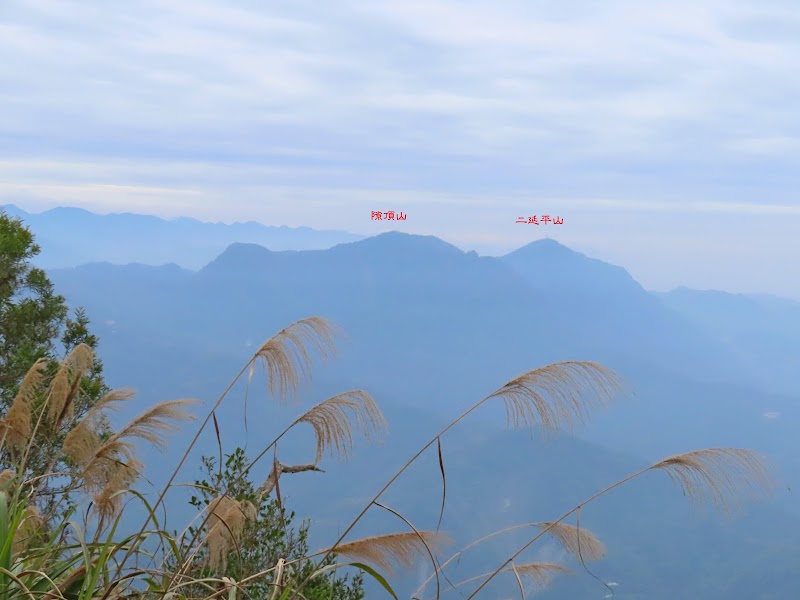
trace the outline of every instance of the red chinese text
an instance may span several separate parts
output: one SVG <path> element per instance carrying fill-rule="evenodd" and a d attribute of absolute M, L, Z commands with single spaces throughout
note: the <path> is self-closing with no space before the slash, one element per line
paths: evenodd
<path fill-rule="evenodd" d="M 534 215 L 526 217 L 522 216 L 518 217 L 515 223 L 520 224 L 524 224 L 545 225 L 549 224 L 560 225 L 564 223 L 564 219 L 560 216 L 542 215 L 541 216 Z"/>
<path fill-rule="evenodd" d="M 371 220 L 379 220 L 394 221 L 407 220 L 407 214 L 400 211 L 371 211 Z"/>

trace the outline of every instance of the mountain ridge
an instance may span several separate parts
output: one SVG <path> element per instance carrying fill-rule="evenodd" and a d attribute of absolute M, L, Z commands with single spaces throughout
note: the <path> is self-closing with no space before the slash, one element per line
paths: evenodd
<path fill-rule="evenodd" d="M 630 287 L 619 272 L 550 242 L 532 247 L 536 255 L 549 246 L 562 257 L 549 266 L 575 288 L 548 285 L 539 259 L 511 264 L 502 257 L 480 257 L 424 236 L 390 233 L 324 250 L 277 252 L 249 244 L 230 245 L 218 266 L 174 277 L 167 269 L 106 266 L 50 271 L 57 288 L 72 302 L 85 305 L 101 339 L 100 351 L 110 379 L 142 389 L 155 400 L 174 394 L 212 399 L 269 335 L 302 318 L 317 315 L 329 318 L 346 332 L 335 363 L 314 366 L 314 381 L 300 391 L 304 402 L 311 405 L 343 389 L 366 389 L 391 416 L 392 437 L 409 446 L 524 371 L 563 360 L 591 360 L 618 371 L 636 391 L 636 397 L 621 398 L 579 432 L 586 444 L 563 439 L 543 448 L 529 448 L 527 436 L 460 442 L 448 434 L 441 448 L 448 471 L 447 519 L 475 526 L 474 538 L 490 527 L 558 515 L 561 505 L 582 497 L 629 469 L 603 449 L 642 457 L 641 464 L 707 445 L 751 448 L 776 459 L 793 488 L 800 474 L 797 438 L 791 434 L 800 417 L 795 398 L 779 398 L 729 379 L 739 368 L 723 344 L 711 343 L 639 286 Z M 755 587 L 761 567 L 772 564 L 788 578 L 795 572 L 770 541 L 800 530 L 791 494 L 781 493 L 781 514 L 761 511 L 732 529 L 705 524 L 695 531 L 678 490 L 670 489 L 667 481 L 641 481 L 587 512 L 587 525 L 609 542 L 610 561 L 597 566 L 628 589 L 627 597 L 673 598 L 686 585 L 703 598 L 744 598 Z M 358 452 L 365 460 L 349 464 L 356 472 L 342 482 L 343 466 L 326 464 L 329 480 L 287 480 L 287 490 L 295 490 L 303 513 L 320 517 L 315 530 L 335 535 L 359 501 L 384 480 L 384 470 L 410 453 L 406 447 L 379 460 L 376 451 Z M 430 478 L 412 478 L 405 494 L 389 496 L 391 506 L 410 508 L 413 523 L 435 523 L 439 503 L 421 498 L 420 490 L 442 483 L 435 452 L 423 463 Z M 218 412 L 223 441 L 237 444 L 244 391 L 232 393 Z M 502 401 L 488 401 L 465 427 L 499 428 L 506 417 Z M 273 402 L 250 402 L 249 422 L 278 428 Z M 565 580 L 542 597 L 583 598 L 585 581 Z M 719 366 L 729 366 L 727 384 L 700 380 Z M 747 593 L 728 581 L 731 565 L 750 582 Z M 251 391 L 262 389 L 263 373 L 258 372 Z M 476 564 L 502 557 L 482 554 L 475 557 Z M 316 498 L 324 498 L 322 510 L 306 504 Z M 726 557 L 724 565 L 704 556 Z M 301 459 L 303 447 L 292 447 Z M 609 294 L 592 293 L 604 286 Z M 475 515 L 475 501 L 484 508 Z"/>
<path fill-rule="evenodd" d="M 448 324 L 459 328 L 465 344 L 478 344 L 480 339 L 498 339 L 518 321 L 534 337 L 544 336 L 550 340 L 539 356 L 543 359 L 558 355 L 558 348 L 570 346 L 587 353 L 600 352 L 609 357 L 629 354 L 633 339 L 637 354 L 658 356 L 665 347 L 686 372 L 691 372 L 713 355 L 715 362 L 705 366 L 706 373 L 726 373 L 725 377 L 737 375 L 736 357 L 720 342 L 703 338 L 681 317 L 639 286 L 624 269 L 587 257 L 553 242 L 530 245 L 510 263 L 507 257 L 483 257 L 463 251 L 435 237 L 391 232 L 340 245 L 325 250 L 273 251 L 254 244 L 231 244 L 215 259 L 187 280 L 186 298 L 202 307 L 224 310 L 220 290 L 237 289 L 243 297 L 235 301 L 238 311 L 258 310 L 248 298 L 269 298 L 287 321 L 317 313 L 341 317 L 347 329 L 363 331 L 365 327 L 378 326 L 381 314 L 406 315 L 392 335 L 405 336 L 444 331 Z M 557 252 L 560 259 L 532 264 L 520 258 L 544 249 Z M 568 288 L 536 279 L 544 267 L 570 283 Z M 479 316 L 481 323 L 463 320 Z M 532 323 L 529 314 L 538 315 Z"/>
<path fill-rule="evenodd" d="M 99 214 L 77 207 L 56 207 L 39 213 L 27 212 L 15 205 L 9 204 L 0 208 L 9 214 L 22 219 L 35 234 L 41 251 L 35 262 L 46 268 L 67 268 L 87 263 L 103 261 L 117 264 L 140 263 L 154 265 L 174 263 L 196 271 L 215 258 L 229 245 L 236 242 L 255 243 L 276 250 L 325 249 L 340 243 L 362 239 L 364 236 L 340 230 L 318 230 L 307 227 L 293 227 L 263 224 L 251 221 L 228 224 L 207 222 L 187 217 L 167 219 L 151 215 L 128 213 Z"/>

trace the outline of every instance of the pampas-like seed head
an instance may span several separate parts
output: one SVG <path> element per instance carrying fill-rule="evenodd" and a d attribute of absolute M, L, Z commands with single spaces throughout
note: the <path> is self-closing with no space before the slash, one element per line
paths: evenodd
<path fill-rule="evenodd" d="M 32 434 L 31 407 L 27 402 L 15 400 L 0 423 L 5 442 L 10 448 L 17 452 L 22 452 L 29 442 Z"/>
<path fill-rule="evenodd" d="M 50 387 L 47 403 L 47 418 L 48 422 L 51 426 L 55 427 L 66 410 L 72 389 L 69 376 L 69 367 L 64 363 L 62 363 L 52 381 Z"/>
<path fill-rule="evenodd" d="M 175 421 L 185 421 L 194 418 L 184 408 L 196 402 L 192 400 L 183 399 L 160 402 L 129 422 L 100 446 L 95 451 L 85 463 L 82 473 L 83 478 L 91 489 L 102 489 L 112 481 L 120 465 L 133 465 L 135 461 L 134 450 L 132 440 L 137 438 L 148 442 L 162 449 L 165 445 L 164 434 L 173 431 L 177 428 Z"/>
<path fill-rule="evenodd" d="M 47 400 L 47 421 L 51 427 L 57 428 L 67 419 L 71 417 L 75 408 L 74 401 L 80 389 L 81 380 L 86 372 L 91 369 L 94 358 L 94 351 L 85 344 L 78 344 L 61 362 L 50 386 L 50 393 Z"/>
<path fill-rule="evenodd" d="M 128 463 L 114 462 L 109 460 L 102 463 L 106 468 L 103 472 L 101 478 L 94 482 L 93 489 L 102 488 L 93 497 L 93 509 L 99 518 L 99 529 L 102 530 L 109 521 L 121 512 L 122 506 L 123 492 L 129 489 L 138 477 L 144 466 L 141 462 L 132 457 L 128 457 Z"/>
<path fill-rule="evenodd" d="M 91 347 L 84 343 L 80 343 L 74 347 L 72 351 L 64 358 L 64 362 L 73 372 L 80 373 L 85 373 L 91 369 L 94 361 L 94 352 Z"/>
<path fill-rule="evenodd" d="M 0 439 L 12 449 L 17 452 L 22 452 L 29 442 L 32 434 L 32 408 L 35 397 L 41 391 L 44 380 L 44 372 L 48 363 L 47 359 L 41 358 L 35 362 L 23 378 L 18 391 L 7 413 L 0 421 Z"/>
<path fill-rule="evenodd" d="M 312 360 L 312 350 L 316 350 L 322 359 L 332 356 L 335 350 L 334 341 L 335 328 L 332 323 L 319 317 L 311 317 L 297 322 L 287 327 L 264 343 L 256 353 L 254 359 L 261 358 L 268 376 L 269 389 L 272 395 L 282 398 L 290 397 L 294 394 L 301 379 L 309 377 Z"/>
<path fill-rule="evenodd" d="M 166 444 L 165 434 L 177 430 L 177 421 L 189 421 L 196 418 L 186 411 L 186 407 L 198 403 L 194 400 L 184 399 L 159 402 L 130 421 L 109 439 L 104 445 L 112 448 L 114 444 L 134 438 L 142 439 L 159 448 L 164 448 Z"/>
<path fill-rule="evenodd" d="M 94 358 L 94 352 L 88 345 L 81 343 L 76 346 L 62 361 L 52 383 L 47 404 L 47 412 L 48 422 L 52 427 L 56 428 L 73 414 L 74 407 L 74 400 L 79 390 L 81 380 L 86 372 L 91 368 Z"/>
<path fill-rule="evenodd" d="M 345 460 L 353 446 L 353 425 L 349 417 L 353 417 L 356 425 L 369 442 L 373 433 L 385 429 L 386 422 L 377 405 L 370 395 L 361 390 L 353 390 L 335 396 L 315 406 L 298 419 L 295 423 L 307 423 L 313 428 L 316 440 L 316 453 L 315 464 L 319 462 L 327 450 L 331 455 L 337 454 Z"/>
<path fill-rule="evenodd" d="M 694 451 L 667 458 L 653 465 L 650 469 L 665 471 L 692 501 L 699 504 L 704 499 L 710 500 L 712 504 L 723 512 L 729 513 L 738 507 L 743 495 L 752 499 L 763 496 L 769 491 L 773 483 L 768 466 L 759 455 L 749 450 L 733 448 L 714 448 Z"/>
<path fill-rule="evenodd" d="M 45 370 L 50 361 L 46 358 L 40 358 L 35 362 L 27 372 L 22 381 L 18 392 L 15 401 L 22 400 L 29 404 L 33 401 L 35 397 L 41 390 L 44 382 Z"/>
<path fill-rule="evenodd" d="M 6 491 L 10 486 L 10 482 L 14 480 L 17 474 L 15 470 L 10 468 L 3 470 L 0 474 L 0 491 Z"/>
<path fill-rule="evenodd" d="M 534 581 L 537 586 L 541 587 L 545 587 L 549 584 L 553 577 L 557 575 L 570 573 L 570 569 L 563 565 L 556 563 L 533 562 L 525 564 L 515 565 L 511 567 L 518 575 L 528 577 Z"/>
<path fill-rule="evenodd" d="M 16 553 L 28 549 L 37 536 L 43 531 L 45 522 L 40 510 L 33 505 L 26 506 L 21 520 L 14 534 L 13 543 L 13 552 Z"/>
<path fill-rule="evenodd" d="M 537 523 L 536 526 L 557 540 L 567 552 L 577 559 L 582 561 L 591 560 L 598 560 L 605 555 L 605 548 L 601 541 L 590 531 L 582 527 L 579 528 L 562 522 L 557 523 L 547 522 Z"/>
<path fill-rule="evenodd" d="M 208 508 L 209 514 L 207 522 L 207 531 L 206 542 L 208 549 L 208 563 L 210 568 L 216 571 L 225 568 L 229 552 L 237 547 L 240 541 L 246 522 L 256 517 L 257 509 L 251 502 L 239 502 L 228 496 L 220 496 L 210 502 Z"/>
<path fill-rule="evenodd" d="M 333 548 L 333 553 L 370 563 L 388 572 L 392 572 L 394 563 L 398 563 L 407 568 L 411 566 L 415 558 L 419 555 L 427 556 L 426 544 L 430 549 L 435 549 L 449 543 L 449 539 L 442 533 L 433 531 L 420 531 L 389 534 L 369 537 L 342 544 Z"/>
<path fill-rule="evenodd" d="M 110 488 L 114 491 L 119 488 L 124 489 L 134 481 L 142 471 L 143 467 L 142 463 L 134 456 L 132 447 L 125 446 L 106 452 L 98 452 L 81 472 L 85 488 L 89 493 L 97 495 Z"/>
<path fill-rule="evenodd" d="M 62 448 L 63 453 L 81 467 L 86 465 L 101 445 L 100 433 L 99 429 L 103 424 L 103 418 L 106 411 L 116 408 L 118 404 L 132 398 L 134 394 L 133 390 L 124 388 L 110 391 L 100 398 L 77 425 L 70 430 L 65 438 Z"/>
<path fill-rule="evenodd" d="M 508 424 L 515 429 L 521 426 L 529 427 L 537 423 L 547 430 L 556 430 L 564 426 L 569 428 L 584 421 L 591 409 L 602 407 L 621 389 L 620 377 L 612 371 L 596 363 L 590 362 L 568 361 L 553 364 L 527 372 L 511 380 L 487 398 L 500 397 L 505 405 Z"/>

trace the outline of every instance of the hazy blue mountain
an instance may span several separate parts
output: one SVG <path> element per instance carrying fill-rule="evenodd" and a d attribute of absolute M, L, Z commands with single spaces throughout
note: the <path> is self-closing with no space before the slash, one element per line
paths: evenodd
<path fill-rule="evenodd" d="M 679 313 L 706 334 L 735 349 L 741 360 L 764 381 L 766 389 L 791 394 L 798 389 L 797 368 L 800 363 L 800 302 L 768 295 L 735 294 L 718 291 L 700 291 L 681 287 L 667 293 L 657 294 L 664 305 Z"/>
<path fill-rule="evenodd" d="M 531 286 L 540 291 L 562 294 L 567 291 L 581 300 L 592 299 L 621 299 L 648 296 L 647 292 L 621 267 L 590 258 L 563 245 L 552 239 L 540 239 L 532 242 L 525 246 L 506 255 L 504 260 L 525 276 Z"/>
<path fill-rule="evenodd" d="M 698 335 L 690 325 L 639 288 L 640 294 L 620 291 L 613 301 L 536 288 L 506 260 L 466 253 L 434 237 L 389 233 L 325 250 L 276 252 L 255 245 L 235 244 L 196 274 L 169 269 L 159 270 L 136 266 L 118 268 L 108 265 L 91 265 L 70 271 L 53 273 L 62 291 L 97 311 L 97 319 L 119 321 L 139 331 L 155 329 L 191 343 L 238 349 L 260 341 L 254 331 L 271 331 L 310 314 L 323 314 L 339 323 L 353 340 L 360 340 L 351 365 L 368 378 L 381 371 L 409 393 L 411 403 L 422 392 L 439 394 L 440 388 L 419 388 L 421 382 L 447 381 L 452 390 L 467 394 L 498 383 L 498 378 L 509 379 L 529 367 L 555 360 L 590 356 L 616 367 L 635 359 L 702 380 L 757 383 L 737 362 L 736 356 L 714 341 Z M 461 372 L 465 362 L 484 366 L 466 379 Z M 411 386 L 402 373 L 414 367 L 420 380 Z M 386 348 L 378 356 L 367 349 L 377 346 Z"/>
<path fill-rule="evenodd" d="M 799 398 L 763 393 L 734 350 L 644 290 L 621 269 L 585 257 L 552 242 L 535 243 L 501 259 L 465 253 L 436 238 L 390 233 L 324 250 L 276 252 L 251 244 L 234 244 L 198 272 L 166 267 L 95 265 L 50 271 L 58 289 L 74 303 L 86 306 L 102 338 L 101 350 L 111 384 L 140 388 L 146 401 L 194 395 L 210 403 L 263 340 L 293 321 L 312 315 L 328 316 L 346 331 L 338 361 L 317 368 L 314 380 L 301 394 L 305 407 L 338 391 L 362 387 L 374 395 L 389 416 L 391 434 L 382 449 L 358 452 L 352 464 L 325 463 L 326 475 L 295 476 L 284 485 L 299 513 L 316 515 L 315 536 L 335 535 L 381 481 L 444 422 L 524 370 L 565 359 L 595 360 L 616 369 L 632 384 L 637 396 L 620 401 L 577 433 L 587 441 L 562 436 L 544 447 L 520 435 L 498 434 L 504 415 L 500 406 L 490 404 L 443 444 L 449 481 L 447 528 L 456 529 L 460 542 L 506 524 L 551 518 L 603 485 L 664 455 L 712 445 L 748 447 L 767 453 L 784 472 L 777 499 L 733 524 L 692 519 L 680 494 L 657 476 L 618 491 L 585 515 L 585 526 L 598 532 L 609 545 L 609 559 L 590 568 L 604 579 L 620 582 L 616 598 L 725 598 L 778 597 L 800 586 L 800 568 L 790 560 L 800 549 L 797 505 L 787 487 L 800 488 L 800 442 L 795 434 L 800 416 Z M 237 387 L 218 413 L 222 436 L 229 446 L 245 442 L 254 449 L 302 408 L 263 403 L 263 382 L 257 375 L 249 396 L 247 427 L 242 417 L 245 390 Z M 434 454 L 386 500 L 426 527 L 435 525 L 441 484 Z M 543 598 L 601 597 L 608 591 L 586 574 L 560 583 Z M 496 546 L 463 565 L 481 573 L 503 554 Z M 308 460 L 309 447 L 298 440 L 280 448 L 292 459 Z M 369 522 L 383 531 L 403 525 L 385 516 Z M 213 436 L 204 441 L 206 453 L 217 453 Z M 163 460 L 151 458 L 155 480 Z"/>
<path fill-rule="evenodd" d="M 686 498 L 662 476 L 652 474 L 584 510 L 582 524 L 602 537 L 608 548 L 608 558 L 589 567 L 604 580 L 620 583 L 616 598 L 672 598 L 690 588 L 708 600 L 746 598 L 758 593 L 780 592 L 800 583 L 791 555 L 800 533 L 796 519 L 775 508 L 755 506 L 734 522 L 691 513 Z M 543 442 L 525 432 L 503 433 L 484 419 L 487 411 L 478 413 L 442 442 L 448 480 L 448 501 L 443 528 L 455 537 L 456 548 L 493 530 L 521 523 L 555 518 L 575 503 L 613 481 L 644 466 L 644 461 L 565 436 Z M 439 430 L 446 418 L 475 399 L 452 398 L 446 417 L 438 408 L 413 408 L 392 392 L 393 384 L 364 386 L 380 401 L 390 425 L 385 441 L 373 449 L 359 442 L 354 458 L 347 464 L 328 459 L 322 463 L 325 473 L 287 476 L 281 488 L 298 515 L 315 515 L 313 545 L 318 546 L 335 537 L 370 497 L 412 453 Z M 246 351 L 234 356 L 170 342 L 169 336 L 145 341 L 127 335 L 122 341 L 106 332 L 105 361 L 115 383 L 136 386 L 148 402 L 167 397 L 199 397 L 211 403 L 246 359 Z M 247 431 L 241 414 L 244 400 L 243 386 L 236 387 L 218 413 L 226 450 L 239 443 L 254 449 L 265 443 L 296 415 L 335 392 L 363 386 L 335 361 L 332 369 L 318 369 L 312 384 L 304 387 L 299 406 L 263 402 L 263 378 L 256 374 L 249 394 Z M 438 517 L 441 483 L 435 453 L 430 453 L 383 501 L 412 519 L 418 527 L 433 527 Z M 506 536 L 463 559 L 453 578 L 483 572 L 506 557 L 509 548 L 525 542 L 524 534 Z M 607 590 L 572 563 L 576 576 L 562 579 L 541 597 L 556 599 L 602 596 Z M 699 435 L 693 432 L 685 442 L 675 438 L 676 428 L 655 419 L 641 419 L 625 434 L 637 436 L 636 444 L 651 437 L 672 437 L 673 446 L 685 451 Z M 281 444 L 281 458 L 288 462 L 307 462 L 313 455 L 313 441 L 302 434 Z M 403 524 L 377 511 L 355 535 L 395 530 Z M 530 560 L 565 560 L 556 546 L 548 541 L 525 556 Z M 167 460 L 151 451 L 146 461 L 150 479 Z M 211 431 L 201 444 L 207 454 L 218 452 Z M 186 441 L 190 428 L 173 440 L 172 454 Z M 399 585 L 411 592 L 417 581 Z M 267 477 L 267 464 L 255 476 Z M 187 469 L 181 482 L 197 473 Z M 759 573 L 770 573 L 770 579 L 761 582 Z M 512 593 L 508 577 L 504 589 Z M 787 442 L 794 437 L 781 432 Z"/>
<path fill-rule="evenodd" d="M 743 362 L 739 357 L 735 348 L 706 334 L 703 329 L 664 305 L 659 299 L 642 288 L 623 268 L 587 257 L 552 240 L 546 239 L 533 242 L 505 256 L 502 260 L 519 273 L 533 290 L 538 300 L 548 306 L 550 311 L 568 315 L 571 330 L 581 331 L 592 352 L 632 354 L 671 370 L 678 370 L 695 378 L 730 380 L 742 375 Z M 750 383 L 764 384 L 755 377 Z"/>
<path fill-rule="evenodd" d="M 800 583 L 800 575 L 784 544 L 794 547 L 800 535 L 799 519 L 771 506 L 754 506 L 734 521 L 692 512 L 688 502 L 663 474 L 651 473 L 583 509 L 581 524 L 601 537 L 608 549 L 607 558 L 588 567 L 603 581 L 618 583 L 616 598 L 665 599 L 679 597 L 688 590 L 701 599 L 744 598 L 793 589 Z M 453 536 L 456 549 L 491 532 L 515 525 L 556 518 L 586 497 L 645 465 L 642 461 L 565 435 L 543 441 L 524 432 L 497 432 L 477 416 L 443 439 L 443 457 L 448 481 L 446 510 L 442 528 Z M 383 446 L 376 449 L 359 448 L 351 463 L 324 462 L 325 474 L 286 479 L 282 490 L 301 514 L 315 514 L 314 533 L 324 539 L 333 539 L 395 469 L 440 427 L 441 418 L 419 410 L 398 408 L 396 402 L 386 401 L 391 433 Z M 438 519 L 442 485 L 435 448 L 381 500 L 413 520 L 418 527 L 433 527 Z M 566 561 L 576 574 L 562 579 L 541 597 L 556 599 L 602 597 L 609 591 L 570 560 L 551 541 L 545 540 L 523 554 L 521 562 L 533 560 Z M 531 530 L 526 528 L 489 542 L 463 557 L 449 575 L 454 582 L 492 569 L 531 537 Z M 397 530 L 403 523 L 377 510 L 358 534 Z M 486 597 L 502 597 L 501 592 L 513 594 L 513 579 L 507 575 Z M 401 587 L 412 592 L 419 579 Z M 766 582 L 760 581 L 762 572 L 771 575 Z M 641 428 L 658 429 L 656 423 Z"/>
<path fill-rule="evenodd" d="M 669 292 L 656 294 L 664 303 L 707 328 L 722 333 L 740 333 L 756 331 L 779 332 L 787 332 L 795 335 L 800 333 L 800 302 L 765 294 L 738 294 L 713 290 L 697 290 L 684 287 L 679 287 Z"/>
<path fill-rule="evenodd" d="M 619 269 L 590 261 L 565 248 L 550 244 L 563 258 L 545 260 L 546 267 L 565 274 L 592 266 L 614 274 L 606 279 L 592 271 L 596 286 L 606 286 L 606 295 L 569 293 L 533 283 L 506 260 L 466 254 L 436 238 L 392 233 L 322 251 L 273 252 L 254 245 L 234 244 L 197 274 L 172 267 L 93 265 L 51 272 L 57 285 L 71 300 L 86 306 L 96 322 L 114 324 L 108 344 L 120 336 L 168 341 L 175 348 L 189 347 L 215 354 L 245 355 L 273 332 L 298 319 L 319 313 L 337 322 L 347 334 L 338 368 L 350 374 L 356 385 L 389 389 L 407 405 L 429 408 L 448 415 L 461 402 L 484 395 L 525 370 L 561 359 L 592 359 L 619 370 L 642 398 L 608 414 L 608 425 L 592 433 L 598 440 L 628 450 L 650 457 L 646 450 L 671 450 L 667 443 L 702 439 L 724 432 L 729 442 L 776 444 L 769 431 L 794 418 L 793 399 L 759 392 L 736 355 L 663 306 Z M 636 430 L 639 423 L 655 419 L 660 427 L 653 433 Z M 522 250 L 536 253 L 541 246 L 534 244 Z"/>
<path fill-rule="evenodd" d="M 59 207 L 40 213 L 28 213 L 11 204 L 0 208 L 23 219 L 35 233 L 42 250 L 39 263 L 48 268 L 69 267 L 91 262 L 103 261 L 116 264 L 139 263 L 154 265 L 174 263 L 188 269 L 197 269 L 209 262 L 230 244 L 236 242 L 252 242 L 277 250 L 327 248 L 340 243 L 359 239 L 363 236 L 341 231 L 316 230 L 306 227 L 269 226 L 254 222 L 228 224 L 202 222 L 191 218 L 163 219 L 153 216 L 127 213 L 102 215 L 71 207 Z"/>

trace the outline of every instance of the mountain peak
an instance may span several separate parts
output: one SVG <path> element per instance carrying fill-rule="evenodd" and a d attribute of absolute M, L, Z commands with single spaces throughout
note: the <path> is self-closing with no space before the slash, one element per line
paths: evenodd
<path fill-rule="evenodd" d="M 246 243 L 236 242 L 227 246 L 224 251 L 213 260 L 200 270 L 208 272 L 209 271 L 222 272 L 246 269 L 263 268 L 266 262 L 272 258 L 275 253 L 263 246 L 253 243 Z"/>
<path fill-rule="evenodd" d="M 128 213 L 97 214 L 80 208 L 64 206 L 29 214 L 11 204 L 4 208 L 10 215 L 21 218 L 35 234 L 42 251 L 37 258 L 37 265 L 46 268 L 74 266 L 99 260 L 119 264 L 138 262 L 155 265 L 174 263 L 193 270 L 200 269 L 221 255 L 232 242 L 253 243 L 275 251 L 329 248 L 339 243 L 359 239 L 363 236 L 341 231 L 268 225 L 253 222 L 228 224 L 207 222 L 188 217 L 168 219 L 152 215 Z M 233 252 L 237 254 L 244 251 L 234 246 Z"/>
<path fill-rule="evenodd" d="M 521 257 L 535 257 L 556 256 L 582 258 L 589 260 L 593 260 L 551 238 L 542 238 L 533 241 L 515 250 L 508 254 L 502 258 Z"/>
<path fill-rule="evenodd" d="M 430 259 L 459 257 L 464 255 L 463 251 L 435 236 L 413 234 L 397 231 L 390 231 L 353 242 L 341 244 L 331 249 L 332 252 L 349 253 L 359 253 L 366 252 L 388 257 L 397 258 L 401 257 Z"/>
<path fill-rule="evenodd" d="M 7 204 L 5 205 L 0 205 L 0 210 L 4 211 L 10 215 L 22 215 L 27 214 L 25 211 L 13 204 Z"/>
<path fill-rule="evenodd" d="M 78 216 L 82 217 L 91 216 L 99 216 L 85 209 L 77 207 L 61 206 L 57 206 L 41 213 L 42 216 L 55 217 L 61 218 L 65 217 Z"/>
<path fill-rule="evenodd" d="M 552 239 L 547 238 L 534 241 L 506 255 L 501 259 L 525 277 L 532 286 L 542 288 L 566 290 L 596 294 L 617 295 L 621 293 L 647 294 L 624 268 L 591 258 Z"/>

